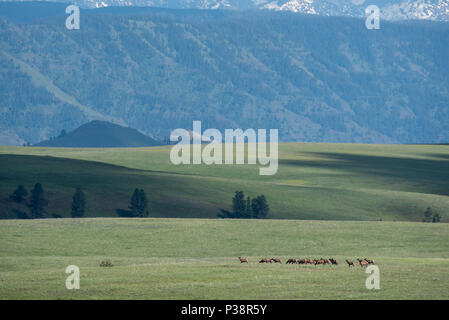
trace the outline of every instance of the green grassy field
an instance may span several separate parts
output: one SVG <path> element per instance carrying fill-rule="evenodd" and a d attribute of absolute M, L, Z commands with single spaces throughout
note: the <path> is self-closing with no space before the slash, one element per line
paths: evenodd
<path fill-rule="evenodd" d="M 179 219 L 151 218 L 139 219 L 92 218 L 84 219 L 0 220 L 0 299 L 449 299 L 449 224 L 428 224 L 408 222 L 389 222 L 257 220 Z M 309 257 L 334 257 L 341 263 L 337 266 L 269 265 L 256 263 L 262 257 L 298 258 Z M 358 257 L 375 259 L 380 271 L 380 290 L 366 290 L 365 281 L 368 276 L 360 266 L 350 268 L 342 262 L 346 258 L 354 260 Z M 76 264 L 80 269 L 80 290 L 67 290 L 65 286 L 65 267 Z M 109 268 L 99 267 L 100 261 L 110 259 L 115 266 Z M 237 256 L 249 257 L 249 265 L 239 263 Z"/>
<path fill-rule="evenodd" d="M 25 206 L 14 204 L 7 197 L 21 183 L 29 189 L 37 182 L 41 182 L 50 201 L 46 214 L 69 216 L 71 198 L 76 187 L 81 185 L 87 196 L 87 216 L 100 218 L 24 220 L 0 220 L 0 299 L 330 299 L 449 299 L 449 223 L 420 223 L 426 207 L 431 206 L 440 212 L 444 222 L 449 222 L 449 146 L 415 145 L 280 144 L 279 172 L 273 176 L 259 176 L 259 167 L 254 165 L 212 166 L 199 165 L 175 166 L 169 162 L 170 147 L 126 149 L 71 149 L 0 147 L 0 218 L 14 218 L 13 209 L 26 210 Z M 250 197 L 265 193 L 271 209 L 267 220 L 229 220 L 192 218 L 215 218 L 220 208 L 229 209 L 234 190 L 243 190 Z M 151 219 L 117 219 L 115 209 L 126 209 L 132 192 L 136 187 L 144 188 L 149 199 Z M 365 283 L 367 275 L 361 267 L 348 268 L 343 259 L 366 258 L 375 259 L 381 273 L 381 290 L 366 290 Z M 298 258 L 334 257 L 341 263 L 337 266 L 267 265 L 256 263 L 261 257 Z M 81 270 L 81 290 L 65 289 L 65 267 L 76 264 Z M 99 263 L 109 258 L 115 267 L 102 269 Z M 249 257 L 250 264 L 239 264 L 238 256 Z"/>
<path fill-rule="evenodd" d="M 249 196 L 266 195 L 271 209 L 269 218 L 280 219 L 347 220 L 420 221 L 426 208 L 431 206 L 441 213 L 445 222 L 449 222 L 449 145 L 381 145 L 280 143 L 279 171 L 275 176 L 259 176 L 259 165 L 190 165 L 174 166 L 169 161 L 170 147 L 162 147 L 127 149 L 83 149 L 0 147 L 0 217 L 14 218 L 13 205 L 7 197 L 21 183 L 29 189 L 38 181 L 42 183 L 51 202 L 47 210 L 48 215 L 55 213 L 65 217 L 69 215 L 71 198 L 76 187 L 81 186 L 86 193 L 88 204 L 86 215 L 92 217 L 116 216 L 115 209 L 126 209 L 132 192 L 137 187 L 145 189 L 150 201 L 151 217 L 215 218 L 220 208 L 229 209 L 234 190 L 242 190 Z M 27 211 L 24 207 L 16 209 Z"/>

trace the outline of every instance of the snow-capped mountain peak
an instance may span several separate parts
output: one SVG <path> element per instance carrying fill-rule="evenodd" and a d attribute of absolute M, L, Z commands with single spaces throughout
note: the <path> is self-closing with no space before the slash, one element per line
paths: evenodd
<path fill-rule="evenodd" d="M 246 10 L 251 9 L 256 9 L 278 11 L 288 11 L 296 13 L 321 15 L 330 16 L 340 16 L 361 17 L 365 17 L 365 8 L 369 5 L 374 4 L 378 5 L 381 11 L 381 18 L 388 20 L 423 19 L 442 21 L 449 21 L 449 0 L 378 0 L 374 1 L 358 0 L 76 0 L 75 2 L 79 5 L 86 8 L 98 8 L 110 6 L 146 6 L 166 8 L 187 9 L 242 9 Z M 73 0 L 47 0 L 50 1 L 59 1 L 73 3 Z"/>
<path fill-rule="evenodd" d="M 271 10 L 282 11 L 289 11 L 297 13 L 313 14 L 317 14 L 316 13 L 314 6 L 314 0 L 290 0 L 280 5 L 277 1 L 273 1 L 263 6 L 262 8 Z"/>

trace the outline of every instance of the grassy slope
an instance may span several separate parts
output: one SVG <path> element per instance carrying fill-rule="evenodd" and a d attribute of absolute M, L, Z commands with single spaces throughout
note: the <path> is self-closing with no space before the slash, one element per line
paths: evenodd
<path fill-rule="evenodd" d="M 59 298 L 63 299 L 102 298 L 172 299 L 177 298 L 208 299 L 295 299 L 299 298 L 342 299 L 449 299 L 449 225 L 402 222 L 351 222 L 266 220 L 262 221 L 234 220 L 166 219 L 122 219 L 99 218 L 93 219 L 0 220 L 0 299 Z M 364 287 L 367 276 L 360 267 L 350 269 L 342 263 L 337 266 L 263 265 L 257 263 L 257 258 L 266 257 L 334 257 L 342 262 L 346 258 L 368 257 L 375 259 L 380 269 L 381 291 L 369 291 Z M 65 268 L 72 264 L 79 266 L 81 274 L 81 291 L 65 290 Z M 99 268 L 102 259 L 111 259 L 115 266 L 111 268 Z M 240 265 L 236 256 L 248 256 L 250 265 Z"/>
<path fill-rule="evenodd" d="M 419 221 L 426 207 L 431 205 L 441 212 L 447 222 L 449 214 L 449 147 L 441 145 L 363 145 L 341 144 L 296 144 L 280 144 L 280 168 L 275 176 L 258 176 L 258 166 L 174 166 L 169 161 L 169 147 L 126 149 L 73 149 L 0 147 L 0 214 L 10 214 L 11 204 L 6 201 L 7 196 L 20 182 L 30 188 L 37 181 L 42 182 L 52 201 L 47 212 L 67 216 L 69 209 L 71 196 L 76 186 L 82 186 L 86 191 L 89 203 L 87 216 L 115 216 L 115 208 L 126 208 L 132 190 L 136 187 L 143 187 L 150 197 L 152 215 L 158 217 L 215 217 L 219 208 L 226 208 L 235 190 L 241 189 L 251 196 L 265 193 L 272 208 L 270 218 L 353 220 L 404 220 Z M 49 155 L 59 158 L 37 157 L 28 157 L 32 155 Z M 82 162 L 58 157 L 102 162 Z M 25 157 L 17 157 L 10 154 L 28 155 Z"/>

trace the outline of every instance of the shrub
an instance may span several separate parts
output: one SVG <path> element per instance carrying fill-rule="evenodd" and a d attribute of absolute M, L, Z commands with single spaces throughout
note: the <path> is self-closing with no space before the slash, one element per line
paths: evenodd
<path fill-rule="evenodd" d="M 113 265 L 111 261 L 109 260 L 103 260 L 105 261 L 101 261 L 100 266 L 101 267 L 113 267 Z"/>

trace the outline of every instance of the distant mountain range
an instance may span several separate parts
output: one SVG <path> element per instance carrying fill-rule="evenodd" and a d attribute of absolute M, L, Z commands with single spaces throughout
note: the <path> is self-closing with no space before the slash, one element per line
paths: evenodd
<path fill-rule="evenodd" d="M 0 3 L 0 144 L 34 144 L 58 135 L 62 129 L 72 130 L 92 120 L 102 120 L 134 128 L 157 140 L 163 140 L 175 128 L 191 128 L 193 120 L 201 120 L 204 128 L 256 128 L 279 129 L 280 141 L 391 143 L 444 143 L 449 141 L 449 23 L 427 21 L 383 22 L 380 30 L 367 30 L 363 19 L 298 14 L 290 12 L 262 10 L 245 11 L 233 10 L 182 10 L 124 7 L 83 10 L 80 30 L 67 30 L 65 26 L 66 13 L 60 3 Z"/>
<path fill-rule="evenodd" d="M 112 6 L 146 6 L 177 9 L 223 9 L 240 10 L 259 9 L 279 11 L 288 11 L 297 13 L 312 14 L 328 16 L 338 16 L 361 17 L 365 16 L 365 7 L 372 4 L 377 5 L 381 8 L 382 18 L 390 20 L 415 19 L 426 19 L 444 21 L 449 21 L 449 0 L 378 0 L 374 1 L 356 0 L 74 0 L 76 1 L 67 0 L 58 2 L 76 3 L 85 8 L 98 8 Z"/>
<path fill-rule="evenodd" d="M 91 148 L 125 147 L 139 147 L 160 145 L 161 143 L 139 132 L 135 129 L 125 127 L 104 121 L 95 120 L 85 124 L 68 133 L 64 132 L 55 138 L 35 144 L 34 146 L 57 147 Z"/>

